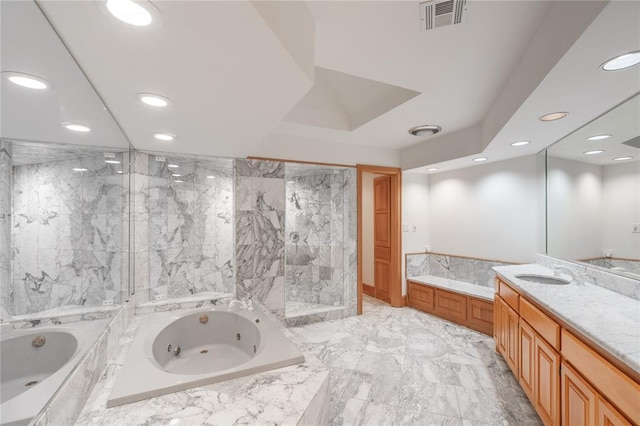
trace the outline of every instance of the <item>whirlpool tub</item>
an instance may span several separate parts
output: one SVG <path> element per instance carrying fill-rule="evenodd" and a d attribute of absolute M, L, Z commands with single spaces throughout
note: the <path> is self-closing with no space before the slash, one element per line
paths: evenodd
<path fill-rule="evenodd" d="M 106 406 L 111 407 L 183 390 L 227 380 L 304 362 L 304 356 L 291 340 L 287 338 L 273 321 L 257 306 L 255 310 L 233 309 L 219 307 L 176 312 L 176 311 L 151 314 L 144 319 L 131 346 Z"/>
<path fill-rule="evenodd" d="M 45 407 L 73 369 L 105 330 L 108 320 L 98 320 L 94 321 L 82 321 L 68 325 L 36 327 L 28 329 L 20 329 L 3 332 L 0 344 L 1 373 L 0 377 L 1 387 L 0 424 L 5 425 L 26 425 Z"/>

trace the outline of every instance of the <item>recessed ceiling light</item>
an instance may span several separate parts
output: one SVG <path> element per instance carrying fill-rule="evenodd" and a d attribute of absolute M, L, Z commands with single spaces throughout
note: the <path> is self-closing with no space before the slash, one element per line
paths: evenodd
<path fill-rule="evenodd" d="M 602 134 L 604 135 L 599 135 L 588 137 L 587 140 L 592 141 L 594 141 L 606 139 L 611 137 L 613 135 L 607 134 Z"/>
<path fill-rule="evenodd" d="M 615 161 L 621 161 L 633 159 L 635 157 L 629 156 L 625 156 L 621 157 L 616 157 L 611 160 Z"/>
<path fill-rule="evenodd" d="M 105 163 L 112 164 L 120 164 L 121 162 L 117 160 L 105 160 Z"/>
<path fill-rule="evenodd" d="M 441 126 L 435 125 L 423 125 L 417 126 L 412 128 L 407 131 L 414 136 L 430 136 L 440 132 L 442 130 Z"/>
<path fill-rule="evenodd" d="M 166 107 L 170 103 L 169 99 L 159 95 L 147 93 L 139 93 L 138 96 L 141 102 L 151 106 L 158 107 Z"/>
<path fill-rule="evenodd" d="M 436 171 L 440 169 L 437 168 L 427 168 L 426 171 Z"/>
<path fill-rule="evenodd" d="M 45 89 L 49 86 L 46 81 L 40 78 L 30 75 L 21 73 L 11 72 L 8 78 L 8 80 L 15 84 L 23 87 L 32 89 L 41 90 Z"/>
<path fill-rule="evenodd" d="M 475 158 L 471 161 L 477 162 L 481 162 L 486 161 L 489 159 L 486 157 L 478 157 L 476 158 Z"/>
<path fill-rule="evenodd" d="M 88 170 L 89 169 L 83 168 L 73 168 L 72 170 L 76 172 L 84 172 Z"/>
<path fill-rule="evenodd" d="M 207 177 L 206 175 L 207 179 L 215 179 L 215 176 L 211 175 L 207 175 Z"/>
<path fill-rule="evenodd" d="M 157 8 L 147 0 L 107 0 L 106 2 L 100 1 L 100 8 L 122 21 L 128 24 L 141 27 L 152 26 L 154 27 L 159 26 L 162 20 L 161 15 Z"/>
<path fill-rule="evenodd" d="M 511 143 L 511 146 L 515 147 L 524 146 L 530 144 L 530 141 L 521 141 L 517 142 Z"/>
<path fill-rule="evenodd" d="M 583 152 L 583 154 L 588 155 L 594 155 L 599 154 L 605 152 L 604 150 L 593 150 L 589 151 Z"/>
<path fill-rule="evenodd" d="M 636 65 L 640 63 L 640 51 L 633 51 L 618 56 L 608 60 L 601 66 L 603 70 L 608 71 L 614 71 L 624 69 Z"/>
<path fill-rule="evenodd" d="M 168 164 L 168 166 L 166 167 L 171 168 L 177 168 L 180 166 L 176 164 Z"/>
<path fill-rule="evenodd" d="M 154 133 L 154 137 L 159 140 L 166 141 L 170 141 L 174 140 L 175 136 L 175 135 L 167 133 Z"/>
<path fill-rule="evenodd" d="M 181 174 L 177 174 L 175 173 L 171 175 L 174 177 L 181 177 Z"/>
<path fill-rule="evenodd" d="M 566 112 L 556 112 L 548 114 L 539 117 L 539 120 L 544 122 L 553 121 L 565 118 L 570 113 Z"/>
<path fill-rule="evenodd" d="M 91 130 L 88 126 L 76 123 L 62 123 L 62 126 L 70 130 L 78 132 L 88 132 Z"/>

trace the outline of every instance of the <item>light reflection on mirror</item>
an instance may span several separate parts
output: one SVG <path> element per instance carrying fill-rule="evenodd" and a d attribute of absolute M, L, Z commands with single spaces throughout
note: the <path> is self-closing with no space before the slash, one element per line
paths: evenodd
<path fill-rule="evenodd" d="M 547 149 L 547 254 L 561 259 L 585 263 L 633 278 L 640 279 L 640 95 L 636 95 Z"/>

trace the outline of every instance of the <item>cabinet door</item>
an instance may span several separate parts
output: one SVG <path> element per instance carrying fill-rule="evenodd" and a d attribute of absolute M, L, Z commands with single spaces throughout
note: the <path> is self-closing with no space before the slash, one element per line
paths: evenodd
<path fill-rule="evenodd" d="M 507 356 L 507 333 L 506 320 L 507 314 L 505 302 L 498 296 L 496 295 L 495 299 L 494 308 L 496 311 L 496 319 L 495 323 L 496 345 L 498 350 L 506 360 Z"/>
<path fill-rule="evenodd" d="M 537 335 L 535 335 L 534 342 L 534 398 L 533 405 L 545 425 L 560 425 L 559 407 L 560 403 L 560 376 L 559 372 L 560 366 L 560 355 L 542 339 Z"/>
<path fill-rule="evenodd" d="M 592 426 L 596 424 L 596 410 L 597 394 L 590 385 L 586 383 L 584 379 L 567 364 L 563 362 L 561 372 L 561 384 L 562 394 L 561 398 L 562 412 L 562 424 L 566 426 Z"/>
<path fill-rule="evenodd" d="M 516 377 L 518 377 L 519 371 L 519 315 L 512 309 L 505 304 L 507 312 L 506 327 L 507 325 L 507 357 L 506 359 L 508 364 L 514 373 Z"/>
<path fill-rule="evenodd" d="M 519 371 L 518 380 L 529 400 L 534 400 L 534 331 L 521 317 L 520 322 L 519 334 L 520 356 Z"/>
<path fill-rule="evenodd" d="M 598 397 L 597 408 L 598 426 L 631 426 L 631 423 L 624 418 L 619 412 L 606 401 L 602 397 Z"/>

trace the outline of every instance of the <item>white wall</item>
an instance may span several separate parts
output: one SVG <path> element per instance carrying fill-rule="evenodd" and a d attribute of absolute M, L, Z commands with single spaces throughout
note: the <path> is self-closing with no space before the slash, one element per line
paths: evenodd
<path fill-rule="evenodd" d="M 603 249 L 613 249 L 613 257 L 640 259 L 640 233 L 631 233 L 632 223 L 640 223 L 640 161 L 619 164 L 603 166 L 603 183 L 602 197 L 603 215 Z"/>
<path fill-rule="evenodd" d="M 429 214 L 428 220 L 431 251 L 435 252 L 513 262 L 535 262 L 538 237 L 538 208 L 537 201 L 539 188 L 536 182 L 536 156 L 532 155 L 504 161 L 430 175 L 428 210 Z"/>
<path fill-rule="evenodd" d="M 599 257 L 603 255 L 602 226 L 603 220 L 602 197 L 602 166 L 573 161 L 549 156 L 547 171 L 547 249 L 548 255 L 562 259 L 571 260 Z"/>
<path fill-rule="evenodd" d="M 424 174 L 408 173 L 403 173 L 402 178 L 402 224 L 410 227 L 408 232 L 402 232 L 402 272 L 403 294 L 406 294 L 405 268 L 404 264 L 405 258 L 404 254 L 409 253 L 424 252 L 429 240 L 429 176 Z M 413 224 L 416 228 L 416 232 L 413 231 Z"/>

